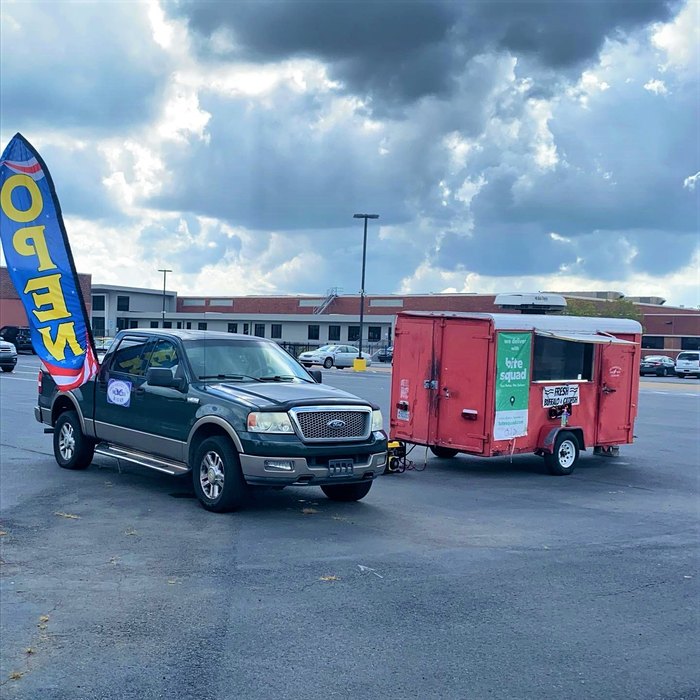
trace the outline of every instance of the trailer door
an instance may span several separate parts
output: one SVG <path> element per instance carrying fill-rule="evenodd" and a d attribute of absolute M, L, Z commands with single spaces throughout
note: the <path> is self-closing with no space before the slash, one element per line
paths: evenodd
<path fill-rule="evenodd" d="M 404 440 L 418 444 L 434 444 L 434 436 L 437 414 L 437 360 L 440 337 L 436 330 L 436 320 L 429 317 L 399 316 L 396 326 L 393 363 L 390 414 L 390 430 L 392 438 Z"/>
<path fill-rule="evenodd" d="M 632 343 L 614 344 L 600 346 L 599 372 L 597 381 L 599 394 L 596 438 L 595 445 L 625 444 L 632 442 L 632 416 L 633 408 L 632 393 L 634 377 L 637 368 L 634 362 L 635 347 Z"/>
<path fill-rule="evenodd" d="M 438 416 L 436 444 L 446 447 L 481 454 L 486 440 L 486 403 L 489 351 L 488 323 L 475 320 L 450 320 L 443 325 L 440 361 L 440 378 L 438 390 Z"/>

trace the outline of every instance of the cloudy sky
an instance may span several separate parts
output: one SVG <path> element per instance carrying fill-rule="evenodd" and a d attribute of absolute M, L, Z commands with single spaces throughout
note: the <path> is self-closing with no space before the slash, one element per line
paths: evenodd
<path fill-rule="evenodd" d="M 289 293 L 321 294 L 333 286 L 354 294 L 360 287 L 362 224 L 353 213 L 380 214 L 369 226 L 366 291 L 372 293 L 480 292 L 615 289 L 629 295 L 662 295 L 674 304 L 700 305 L 700 2 L 677 0 L 464 0 L 239 0 L 232 2 L 3 2 L 0 7 L 0 137 L 3 147 L 18 130 L 40 151 L 53 175 L 79 271 L 93 274 L 93 282 L 160 287 L 160 267 L 172 268 L 167 285 L 183 294 L 223 295 Z"/>

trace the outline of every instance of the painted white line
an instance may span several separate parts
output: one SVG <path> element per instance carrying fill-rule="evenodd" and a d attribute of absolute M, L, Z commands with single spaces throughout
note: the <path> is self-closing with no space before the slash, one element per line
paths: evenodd
<path fill-rule="evenodd" d="M 37 381 L 36 377 L 32 379 L 27 379 L 19 377 L 13 376 L 5 376 L 2 381 L 11 380 L 23 381 L 32 382 L 36 383 Z"/>

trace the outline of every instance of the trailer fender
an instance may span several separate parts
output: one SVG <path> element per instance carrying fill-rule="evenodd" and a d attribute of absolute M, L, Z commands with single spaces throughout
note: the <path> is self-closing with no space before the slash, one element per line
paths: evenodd
<path fill-rule="evenodd" d="M 560 432 L 565 431 L 572 433 L 577 439 L 580 451 L 585 451 L 585 446 L 584 435 L 582 427 L 576 426 L 545 426 L 541 428 L 537 445 L 537 453 L 541 454 L 545 453 L 552 454 L 557 437 Z"/>

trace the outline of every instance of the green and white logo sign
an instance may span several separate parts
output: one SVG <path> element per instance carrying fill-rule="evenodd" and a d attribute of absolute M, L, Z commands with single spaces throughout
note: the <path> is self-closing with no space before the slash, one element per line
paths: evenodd
<path fill-rule="evenodd" d="M 496 375 L 494 440 L 502 440 L 527 435 L 529 388 L 531 376 L 530 360 L 531 356 L 531 333 L 507 333 L 501 332 L 498 336 L 496 364 L 497 364 Z"/>

